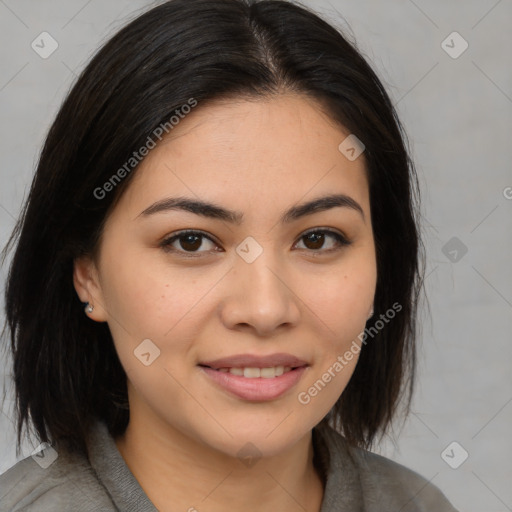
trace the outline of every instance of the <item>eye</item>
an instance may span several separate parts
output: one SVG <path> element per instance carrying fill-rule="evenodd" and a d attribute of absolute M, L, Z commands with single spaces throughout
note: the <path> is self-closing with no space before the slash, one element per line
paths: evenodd
<path fill-rule="evenodd" d="M 315 229 L 308 232 L 300 237 L 300 241 L 305 240 L 306 249 L 309 249 L 316 256 L 318 255 L 314 253 L 328 253 L 339 250 L 341 248 L 352 244 L 349 240 L 339 233 L 328 229 L 315 228 Z M 323 248 L 326 239 L 331 238 L 335 243 L 331 245 L 329 249 L 319 250 Z"/>
<path fill-rule="evenodd" d="M 208 241 L 218 248 L 218 245 L 207 235 L 201 231 L 191 230 L 185 230 L 175 234 L 161 242 L 160 246 L 167 252 L 176 252 L 180 253 L 186 257 L 198 257 L 202 253 L 211 251 L 212 249 L 202 251 L 198 250 L 203 246 L 204 239 Z M 343 247 L 352 243 L 339 233 L 328 229 L 316 228 L 300 236 L 299 241 L 305 240 L 307 245 L 305 249 L 313 253 L 315 256 L 336 251 Z M 326 239 L 334 240 L 331 248 L 323 249 Z"/>
<path fill-rule="evenodd" d="M 165 251 L 172 252 L 179 252 L 183 253 L 187 256 L 195 257 L 195 253 L 209 252 L 207 251 L 197 251 L 203 244 L 203 239 L 205 239 L 216 245 L 210 237 L 200 231 L 186 230 L 178 233 L 164 240 L 160 245 Z M 177 248 L 173 245 L 176 241 L 182 248 Z"/>

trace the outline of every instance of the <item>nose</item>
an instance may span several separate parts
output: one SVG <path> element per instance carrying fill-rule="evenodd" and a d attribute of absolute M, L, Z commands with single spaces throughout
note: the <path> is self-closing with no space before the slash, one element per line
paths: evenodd
<path fill-rule="evenodd" d="M 229 277 L 229 281 L 226 285 L 228 290 L 227 297 L 223 302 L 221 313 L 223 323 L 228 329 L 251 331 L 258 336 L 267 337 L 279 330 L 289 329 L 298 324 L 300 317 L 300 298 L 293 289 L 297 287 L 292 272 L 285 269 L 272 254 L 270 250 L 265 250 L 250 264 L 241 257 L 237 257 Z"/>

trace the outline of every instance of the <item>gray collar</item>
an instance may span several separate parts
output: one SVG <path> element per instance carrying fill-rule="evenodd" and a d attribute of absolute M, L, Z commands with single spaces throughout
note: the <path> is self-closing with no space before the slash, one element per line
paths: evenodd
<path fill-rule="evenodd" d="M 97 420 L 90 430 L 88 445 L 88 451 L 90 464 L 96 472 L 99 479 L 108 492 L 117 509 L 128 512 L 158 512 L 151 502 L 128 467 L 109 432 L 106 424 Z"/>

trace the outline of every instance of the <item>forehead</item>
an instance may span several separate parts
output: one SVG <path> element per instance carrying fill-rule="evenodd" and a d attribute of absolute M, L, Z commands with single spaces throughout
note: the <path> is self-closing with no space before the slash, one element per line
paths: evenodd
<path fill-rule="evenodd" d="M 364 154 L 351 162 L 338 148 L 349 135 L 347 130 L 330 119 L 320 104 L 306 96 L 290 94 L 267 98 L 224 100 L 198 106 L 175 125 L 169 135 L 151 151 L 140 164 L 124 198 L 131 206 L 139 208 L 148 202 L 172 194 L 183 194 L 220 203 L 227 203 L 234 208 L 243 209 L 251 206 L 268 208 L 269 204 L 286 204 L 319 195 L 336 192 L 350 194 L 366 207 L 368 196 Z"/>

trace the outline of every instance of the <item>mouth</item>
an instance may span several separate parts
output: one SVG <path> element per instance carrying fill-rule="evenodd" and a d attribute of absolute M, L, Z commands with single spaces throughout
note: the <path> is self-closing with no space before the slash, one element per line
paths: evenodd
<path fill-rule="evenodd" d="M 296 368 L 309 365 L 306 361 L 287 353 L 277 353 L 273 354 L 260 356 L 249 354 L 240 354 L 231 356 L 209 361 L 202 361 L 199 366 L 205 366 L 215 370 L 236 368 L 241 369 L 254 369 L 283 368 Z"/>
<path fill-rule="evenodd" d="M 223 373 L 230 373 L 230 374 L 250 379 L 259 378 L 269 379 L 279 377 L 284 374 L 302 367 L 303 366 L 294 367 L 286 366 L 262 367 L 264 368 L 254 367 L 227 367 L 213 368 L 206 365 L 200 365 L 199 366 Z"/>
<path fill-rule="evenodd" d="M 249 401 L 266 401 L 278 398 L 295 386 L 310 365 L 305 361 L 288 354 L 276 354 L 268 356 L 239 355 L 212 361 L 201 362 L 198 366 L 214 385 L 241 399 Z"/>

